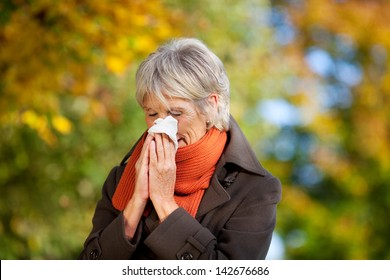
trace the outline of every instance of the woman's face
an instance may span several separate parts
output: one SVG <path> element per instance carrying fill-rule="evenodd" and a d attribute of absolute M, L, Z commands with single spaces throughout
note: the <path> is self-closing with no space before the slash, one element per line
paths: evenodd
<path fill-rule="evenodd" d="M 145 118 L 148 128 L 152 127 L 155 120 L 159 118 L 164 118 L 170 115 L 178 121 L 178 129 L 177 136 L 179 148 L 195 143 L 205 135 L 207 131 L 206 121 L 207 122 L 206 116 L 200 114 L 192 102 L 181 98 L 171 98 L 167 99 L 168 108 L 155 98 L 151 97 L 146 100 L 143 105 L 143 109 L 145 113 Z"/>

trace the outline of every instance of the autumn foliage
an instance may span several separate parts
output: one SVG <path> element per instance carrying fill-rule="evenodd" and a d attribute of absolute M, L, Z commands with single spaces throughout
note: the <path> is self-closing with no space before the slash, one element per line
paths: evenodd
<path fill-rule="evenodd" d="M 2 18 L 0 33 L 1 54 L 0 59 L 2 81 L 0 89 L 2 97 L 0 105 L 0 119 L 2 123 L 27 125 L 36 131 L 47 144 L 54 144 L 56 140 L 53 130 L 66 135 L 72 131 L 72 122 L 61 112 L 60 95 L 86 96 L 88 100 L 88 113 L 95 117 L 98 104 L 93 100 L 100 90 L 96 75 L 106 70 L 107 75 L 114 74 L 121 75 L 138 58 L 144 56 L 153 50 L 163 41 L 178 34 L 175 26 L 180 22 L 180 15 L 167 11 L 158 0 L 138 1 L 130 0 L 110 1 L 106 0 L 100 1 L 53 1 L 37 0 L 33 1 L 6 1 L 1 4 Z"/>
<path fill-rule="evenodd" d="M 201 38 L 223 60 L 231 83 L 231 111 L 243 129 L 263 165 L 283 182 L 283 197 L 279 206 L 275 236 L 281 238 L 283 251 L 278 257 L 290 259 L 390 259 L 390 226 L 387 221 L 390 208 L 390 2 L 354 0 L 337 1 L 319 0 L 295 1 L 273 0 L 194 1 L 176 0 L 81 0 L 3 0 L 0 6 L 0 259 L 75 259 L 91 227 L 91 218 L 103 184 L 111 168 L 119 162 L 145 129 L 142 113 L 134 99 L 134 73 L 139 62 L 163 42 L 177 36 Z"/>

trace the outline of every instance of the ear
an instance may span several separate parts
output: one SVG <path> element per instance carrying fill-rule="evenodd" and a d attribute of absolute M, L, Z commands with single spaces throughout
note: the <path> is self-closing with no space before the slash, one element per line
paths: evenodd
<path fill-rule="evenodd" d="M 211 93 L 208 97 L 208 101 L 212 106 L 216 111 L 218 107 L 219 98 L 217 94 L 215 93 Z"/>

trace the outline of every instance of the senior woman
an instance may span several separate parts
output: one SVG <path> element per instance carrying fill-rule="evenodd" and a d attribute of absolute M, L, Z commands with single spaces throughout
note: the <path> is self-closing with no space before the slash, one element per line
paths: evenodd
<path fill-rule="evenodd" d="M 281 182 L 261 166 L 239 127 L 229 113 L 230 96 L 228 79 L 221 60 L 198 39 L 175 39 L 161 47 L 141 64 L 136 75 L 136 99 L 144 111 L 147 128 L 152 127 L 158 119 L 162 121 L 172 116 L 177 122 L 177 132 L 172 139 L 168 133 L 144 133 L 120 164 L 112 169 L 103 186 L 101 199 L 98 203 L 93 218 L 93 228 L 86 240 L 79 258 L 84 259 L 266 259 L 276 221 L 276 208 L 281 196 Z"/>

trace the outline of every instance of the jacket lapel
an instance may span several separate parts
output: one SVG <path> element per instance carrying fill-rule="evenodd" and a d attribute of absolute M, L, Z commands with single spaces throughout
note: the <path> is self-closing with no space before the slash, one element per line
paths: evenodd
<path fill-rule="evenodd" d="M 200 204 L 196 216 L 196 218 L 203 216 L 203 215 L 222 204 L 230 200 L 230 196 L 222 186 L 219 181 L 215 173 L 212 177 L 210 186 L 209 187 L 206 191 Z"/>

